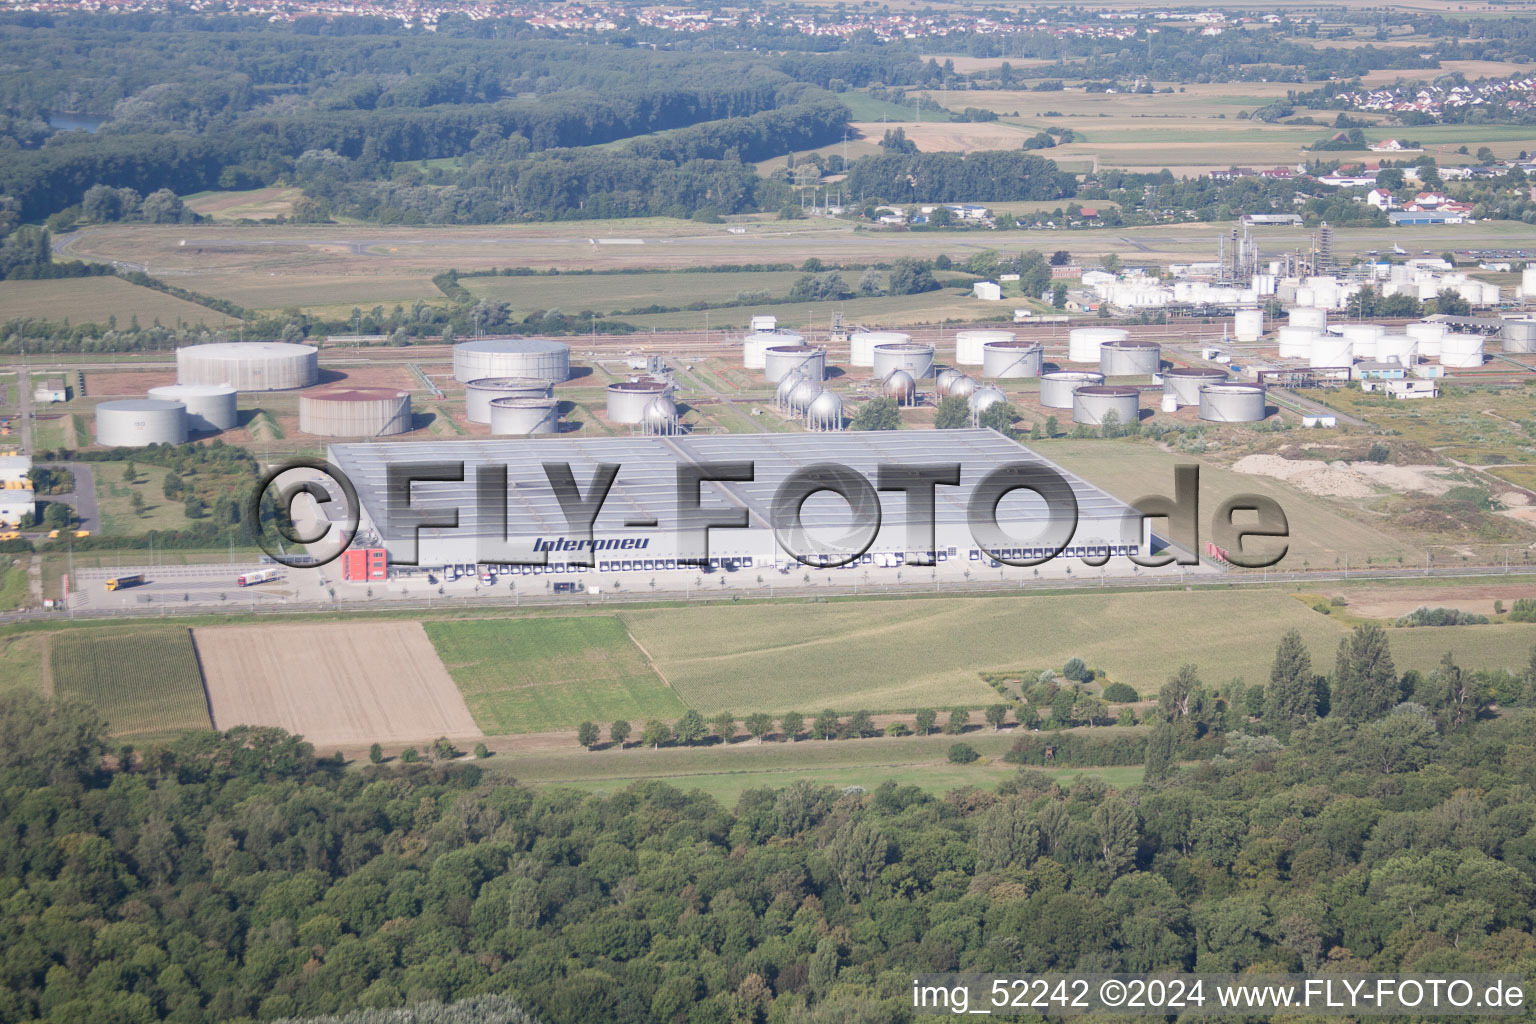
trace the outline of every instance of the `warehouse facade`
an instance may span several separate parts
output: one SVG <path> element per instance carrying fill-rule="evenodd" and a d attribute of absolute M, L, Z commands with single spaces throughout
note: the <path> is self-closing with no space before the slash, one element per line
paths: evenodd
<path fill-rule="evenodd" d="M 598 573 L 697 572 L 706 554 L 704 520 L 733 522 L 707 530 L 708 568 L 797 570 L 858 555 L 844 567 L 939 563 L 957 571 L 994 565 L 987 551 L 1009 560 L 1040 559 L 1062 546 L 1057 559 L 1106 559 L 1105 572 L 1131 573 L 1130 556 L 1162 549 L 1138 513 L 1121 501 L 990 429 L 911 432 L 662 436 L 591 439 L 504 440 L 331 445 L 328 457 L 355 485 L 360 505 L 357 544 L 387 549 L 391 564 L 429 567 L 544 560 L 547 567 L 519 566 L 513 572 L 581 572 L 589 561 Z M 1059 491 L 1069 491 L 1075 523 L 1062 521 L 1039 494 L 1018 488 L 990 500 L 1002 539 L 979 543 L 973 524 L 999 482 L 1017 474 L 1059 480 Z M 567 517 L 595 499 L 593 482 L 601 464 L 611 466 L 612 482 L 586 532 Z M 779 490 L 793 478 L 809 491 L 825 484 L 843 485 L 842 494 L 822 491 L 804 498 L 795 517 Z M 932 519 L 911 503 L 923 471 L 956 480 L 932 486 Z M 568 466 L 564 504 L 548 468 Z M 406 500 L 402 480 L 415 477 Z"/>

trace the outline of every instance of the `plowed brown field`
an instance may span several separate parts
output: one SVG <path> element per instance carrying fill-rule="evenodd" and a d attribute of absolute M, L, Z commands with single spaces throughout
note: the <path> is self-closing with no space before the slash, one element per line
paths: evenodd
<path fill-rule="evenodd" d="M 318 744 L 429 741 L 437 737 L 466 738 L 482 735 L 419 622 L 382 622 L 341 625 L 220 627 L 193 630 L 216 729 L 241 725 L 278 726 Z"/>

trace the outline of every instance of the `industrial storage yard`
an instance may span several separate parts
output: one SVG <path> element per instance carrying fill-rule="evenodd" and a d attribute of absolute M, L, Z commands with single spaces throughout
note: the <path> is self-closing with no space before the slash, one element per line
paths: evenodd
<path fill-rule="evenodd" d="M 1265 8 L 1094 6 L 581 4 L 142 0 L 98 6 L 44 0 L 0 17 L 0 1024 L 902 1024 L 928 1015 L 1064 1017 L 1521 1016 L 1536 972 L 1536 18 L 1509 0 Z"/>
<path fill-rule="evenodd" d="M 922 703 L 985 705 L 983 677 L 1018 661 L 986 631 L 1060 661 L 1051 637 L 1076 633 L 1058 611 L 1114 617 L 1115 636 L 1081 648 L 1141 688 L 1157 684 L 1139 668 L 1185 653 L 1220 672 L 1262 673 L 1229 643 L 1173 630 L 1157 588 L 1202 587 L 1279 580 L 1352 590 L 1355 578 L 1525 570 L 1536 479 L 1524 476 L 1523 389 L 1536 370 L 1527 274 L 1497 292 L 1432 258 L 1324 271 L 1314 248 L 1267 266 L 1246 234 L 1217 263 L 1182 265 L 1163 275 L 1082 271 L 1080 294 L 1120 312 L 940 325 L 781 321 L 769 311 L 714 330 L 616 336 L 496 337 L 402 347 L 337 338 L 316 345 L 220 341 L 80 366 L 62 405 L 38 405 L 33 447 L 84 448 L 115 461 L 83 463 L 100 497 L 99 524 L 119 533 L 131 517 L 175 525 L 181 496 L 158 503 L 164 469 L 121 484 L 122 461 L 147 442 L 233 445 L 269 467 L 292 455 L 329 458 L 358 484 L 362 525 L 351 555 L 321 568 L 275 566 L 250 550 L 95 554 L 90 547 L 43 556 L 39 590 L 74 616 L 274 616 L 288 612 L 414 615 L 393 639 L 382 622 L 365 628 L 277 626 L 255 647 L 259 626 L 194 629 L 213 723 L 283 726 L 349 749 L 483 735 L 499 750 L 526 750 L 584 719 L 674 717 L 686 709 L 779 712 L 823 703 L 893 715 Z M 938 564 L 909 549 L 902 494 L 881 495 L 882 526 L 864 554 L 843 569 L 793 561 L 768 529 L 773 492 L 791 470 L 843 462 L 873 481 L 878 463 L 958 462 L 962 486 L 938 488 Z M 1008 566 L 980 548 L 964 522 L 970 489 L 983 474 L 1011 462 L 1054 466 L 1072 483 L 1083 523 L 1061 557 L 1037 566 Z M 1175 464 L 1202 465 L 1199 564 L 1150 569 L 1129 562 L 1149 539 L 1129 523 L 1129 502 L 1172 490 Z M 711 531 L 711 565 L 689 566 L 674 545 L 676 468 L 723 460 L 753 460 L 756 480 L 705 484 L 702 503 L 743 510 L 750 529 Z M 1241 570 L 1210 544 L 1209 516 L 1222 501 L 1249 493 L 1269 496 L 1288 513 L 1288 554 L 1271 570 Z M 389 465 L 464 460 L 466 483 L 417 483 L 414 510 L 460 508 L 458 529 L 423 529 L 419 565 L 405 564 L 407 533 L 384 526 L 382 477 Z M 595 566 L 578 566 L 542 465 L 568 462 L 581 489 L 601 461 L 622 467 L 595 529 Z M 1323 659 L 1343 624 L 1281 594 L 1255 602 L 1210 593 L 1239 633 L 1295 621 Z M 475 469 L 508 467 L 507 553 L 554 541 L 546 566 L 501 565 L 476 505 Z M 1474 304 L 1473 316 L 1365 317 L 1347 307 L 1366 287 L 1385 295 L 1458 291 Z M 1005 502 L 1006 558 L 1038 556 L 1039 507 Z M 1477 637 L 1479 664 L 1513 664 L 1529 627 L 1509 622 Z M 928 594 L 920 610 L 867 602 L 790 612 L 779 601 Z M 807 523 L 824 532 L 848 521 L 842 501 L 822 494 L 805 505 Z M 1049 615 L 1015 597 L 944 606 L 944 595 L 1052 592 Z M 1433 646 L 1462 635 L 1445 630 L 1399 642 L 1404 661 L 1434 661 Z M 1498 438 L 1436 451 L 1481 413 Z M 785 686 L 828 657 L 841 666 L 830 684 Z M 316 649 L 317 669 L 300 675 L 278 671 L 287 651 Z M 8 650 L 22 672 L 47 673 L 25 643 Z M 544 626 L 520 616 L 553 604 L 568 613 Z M 886 400 L 896 429 L 861 429 Z M 1106 589 L 1093 607 L 1057 591 Z M 970 653 L 951 664 L 926 656 L 961 644 Z M 512 616 L 455 624 L 436 615 Z M 434 695 L 425 714 L 410 704 L 416 690 Z M 322 511 L 335 524 L 349 511 L 338 501 Z M 1485 493 L 1490 506 L 1454 504 Z"/>

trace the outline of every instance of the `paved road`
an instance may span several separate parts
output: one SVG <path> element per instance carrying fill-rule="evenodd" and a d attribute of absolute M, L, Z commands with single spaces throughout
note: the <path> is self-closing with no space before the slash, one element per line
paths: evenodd
<path fill-rule="evenodd" d="M 567 597 L 540 593 L 506 592 L 495 586 L 467 595 L 404 599 L 389 598 L 385 587 L 376 601 L 350 597 L 334 602 L 291 602 L 273 605 L 248 604 L 249 611 L 300 614 L 307 612 L 428 610 L 473 607 L 556 606 L 574 609 L 600 604 L 639 604 L 684 600 L 725 601 L 867 595 L 949 595 L 993 593 L 1088 592 L 1111 586 L 1124 590 L 1256 589 L 1267 584 L 1300 582 L 1306 584 L 1370 580 L 1536 578 L 1536 567 L 1506 566 L 1355 570 L 1348 572 L 1250 572 L 1213 576 L 1189 575 L 1096 581 L 1072 580 L 1021 580 L 1006 585 L 987 581 L 947 581 L 939 587 L 920 579 L 896 585 L 862 586 L 856 581 L 840 585 L 785 585 L 728 591 L 606 592 L 600 596 L 574 595 Z M 71 609 L 69 617 L 94 618 L 105 616 L 164 616 L 168 614 L 209 614 L 209 606 L 162 604 L 106 609 Z M 36 609 L 0 614 L 0 623 L 59 617 L 61 612 Z M 239 601 L 246 602 L 249 596 L 242 592 Z"/>
<path fill-rule="evenodd" d="M 32 441 L 34 426 L 32 419 L 32 385 L 27 367 L 22 366 L 18 368 L 18 405 L 20 425 L 20 440 L 22 451 L 30 455 L 33 450 Z"/>
<path fill-rule="evenodd" d="M 73 473 L 75 486 L 73 492 L 46 496 L 46 500 L 63 502 L 73 507 L 80 521 L 77 528 L 97 532 L 101 530 L 98 506 L 94 482 L 94 469 L 90 464 L 75 462 L 65 463 L 45 463 L 50 468 L 64 470 Z"/>

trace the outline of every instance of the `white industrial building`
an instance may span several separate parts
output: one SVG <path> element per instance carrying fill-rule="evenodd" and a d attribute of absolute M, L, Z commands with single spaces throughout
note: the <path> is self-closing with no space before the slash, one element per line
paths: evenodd
<path fill-rule="evenodd" d="M 744 528 L 712 528 L 708 534 L 709 568 L 802 571 L 807 568 L 779 545 L 771 520 L 774 496 L 787 478 L 804 468 L 831 463 L 849 467 L 875 485 L 879 466 L 958 464 L 960 484 L 936 486 L 934 520 L 939 572 L 989 568 L 1024 578 L 1087 571 L 1082 558 L 1107 559 L 1102 572 L 1126 576 L 1138 570 L 1128 556 L 1163 550 L 1164 542 L 1147 529 L 1149 523 L 1124 503 L 990 429 L 925 432 L 654 436 L 330 445 L 327 458 L 350 478 L 360 499 L 357 545 L 387 548 L 391 562 L 426 566 L 471 566 L 546 553 L 550 566 L 511 566 L 502 570 L 522 575 L 580 572 L 586 538 L 574 536 L 543 465 L 565 462 L 584 496 L 600 462 L 621 467 L 591 529 L 594 569 L 605 574 L 643 574 L 660 585 L 686 587 L 701 568 L 684 561 L 700 557 L 695 534 L 679 530 L 678 469 L 705 463 L 750 461 L 756 469 L 752 481 L 702 483 L 699 501 L 711 514 L 738 513 Z M 968 507 L 977 484 L 991 472 L 1007 466 L 1049 467 L 1065 480 L 1076 500 L 1078 520 L 1064 551 L 1038 570 L 993 563 L 971 531 Z M 1046 555 L 1046 503 L 1031 491 L 1015 490 L 996 504 L 998 526 L 1013 542 L 993 547 L 1002 556 L 1021 559 Z M 911 559 L 906 492 L 879 491 L 879 530 L 856 566 L 893 567 Z M 804 501 L 801 521 L 813 542 L 843 541 L 852 529 L 849 503 L 834 493 L 819 493 Z M 464 462 L 463 482 L 418 482 L 411 487 L 409 509 L 388 506 L 387 475 L 391 464 Z M 509 497 L 504 524 L 496 510 L 476 507 L 476 471 L 505 469 Z M 456 513 L 458 526 L 413 526 L 411 516 L 449 521 Z"/>
<path fill-rule="evenodd" d="M 32 467 L 32 459 L 26 455 L 0 456 L 0 525 L 16 527 L 24 516 L 36 515 L 36 498 L 33 486 L 28 474 Z"/>

